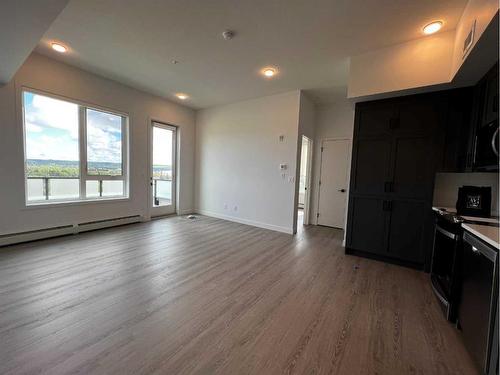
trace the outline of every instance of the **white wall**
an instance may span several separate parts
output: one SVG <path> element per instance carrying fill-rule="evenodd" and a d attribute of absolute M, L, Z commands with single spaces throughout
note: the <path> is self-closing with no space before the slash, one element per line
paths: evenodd
<path fill-rule="evenodd" d="M 450 81 L 450 76 L 455 38 L 455 31 L 449 31 L 421 38 L 404 43 L 369 52 L 358 56 L 351 57 L 349 71 L 348 98 L 363 97 L 381 93 L 392 92 L 446 83 Z"/>
<path fill-rule="evenodd" d="M 316 110 L 314 103 L 302 92 L 300 93 L 299 116 L 298 123 L 297 156 L 296 163 L 297 167 L 296 178 L 296 186 L 295 207 L 298 207 L 300 176 L 300 165 L 302 154 L 302 136 L 306 136 L 313 141 L 313 151 L 314 149 L 314 142 L 316 122 L 315 114 Z M 297 211 L 295 211 L 293 227 L 295 233 L 297 229 Z M 311 211 L 309 208 L 309 215 Z M 312 167 L 311 169 L 311 175 L 312 173 Z M 307 215 L 307 212 L 303 213 Z"/>
<path fill-rule="evenodd" d="M 311 215 L 312 223 L 317 224 L 318 200 L 321 159 L 321 143 L 323 139 L 330 138 L 345 138 L 351 140 L 351 146 L 346 157 L 349 161 L 349 171 L 350 167 L 354 121 L 354 104 L 347 99 L 343 99 L 333 104 L 318 106 L 316 110 L 316 125 L 314 143 L 315 143 L 313 163 L 312 205 Z M 345 215 L 347 216 L 347 203 L 346 205 Z"/>
<path fill-rule="evenodd" d="M 151 118 L 178 126 L 180 134 L 179 185 L 178 210 L 182 213 L 193 211 L 194 161 L 194 111 L 161 98 L 150 95 L 115 82 L 58 62 L 38 54 L 32 54 L 17 73 L 12 81 L 0 89 L 0 234 L 25 231 L 100 219 L 139 214 L 147 216 L 149 203 L 148 131 Z M 25 207 L 24 196 L 23 128 L 21 120 L 20 106 L 21 90 L 23 86 L 44 91 L 98 106 L 128 113 L 130 126 L 130 199 L 126 201 L 112 202 L 87 203 L 46 208 Z"/>
<path fill-rule="evenodd" d="M 499 4 L 498 0 L 469 0 L 466 6 L 459 22 L 456 28 L 456 37 L 455 37 L 451 71 L 451 75 L 453 78 L 460 68 L 464 61 L 463 50 L 464 42 L 471 29 L 473 22 L 476 21 L 473 44 L 469 50 L 466 57 L 467 57 L 474 48 L 477 42 L 499 9 Z"/>
<path fill-rule="evenodd" d="M 294 91 L 288 93 L 255 99 L 198 111 L 196 121 L 196 209 L 199 213 L 289 233 L 293 232 L 294 203 L 296 191 L 295 176 L 296 176 L 300 91 Z M 288 167 L 284 179 L 279 168 L 279 163 L 286 163 Z M 284 142 L 279 142 L 279 135 L 284 135 Z"/>
<path fill-rule="evenodd" d="M 442 207 L 456 208 L 456 203 L 458 196 L 458 188 L 464 186 L 471 186 L 492 187 L 492 196 L 491 207 L 492 215 L 498 215 L 499 211 L 499 203 L 498 199 L 499 189 L 499 173 L 481 173 L 476 172 L 472 173 L 437 173 L 435 182 L 433 200 L 433 206 Z"/>

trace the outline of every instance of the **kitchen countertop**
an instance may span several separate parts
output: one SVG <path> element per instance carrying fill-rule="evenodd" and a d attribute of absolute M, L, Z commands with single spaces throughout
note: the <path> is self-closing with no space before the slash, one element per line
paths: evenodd
<path fill-rule="evenodd" d="M 490 223 L 499 223 L 499 219 L 498 217 L 494 217 L 488 218 L 478 217 L 466 216 L 460 215 L 463 219 L 471 221 L 481 222 Z M 438 207 L 434 206 L 431 208 L 435 211 L 443 211 L 456 214 L 456 210 L 455 208 L 447 207 Z"/>
<path fill-rule="evenodd" d="M 478 237 L 482 240 L 494 247 L 498 250 L 500 250 L 500 242 L 499 238 L 500 232 L 500 228 L 492 226 L 476 224 L 470 224 L 462 223 L 462 226 L 465 230 Z"/>

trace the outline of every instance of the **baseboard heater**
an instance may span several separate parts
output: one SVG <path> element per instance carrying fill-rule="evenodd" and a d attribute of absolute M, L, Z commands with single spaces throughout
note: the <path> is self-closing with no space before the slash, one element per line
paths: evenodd
<path fill-rule="evenodd" d="M 59 226 L 37 230 L 14 233 L 10 234 L 0 235 L 0 247 L 24 242 L 61 236 L 100 229 L 116 226 L 130 224 L 142 221 L 142 217 L 139 215 L 107 219 L 81 223 L 72 225 Z"/>

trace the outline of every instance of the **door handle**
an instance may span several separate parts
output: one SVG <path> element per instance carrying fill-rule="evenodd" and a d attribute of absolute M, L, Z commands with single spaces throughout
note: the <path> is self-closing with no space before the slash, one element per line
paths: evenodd
<path fill-rule="evenodd" d="M 339 189 L 338 191 L 343 193 L 347 190 L 344 189 Z"/>

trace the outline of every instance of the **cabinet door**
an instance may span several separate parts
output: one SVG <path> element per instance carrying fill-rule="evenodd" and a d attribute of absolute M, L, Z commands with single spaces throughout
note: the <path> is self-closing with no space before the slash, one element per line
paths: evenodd
<path fill-rule="evenodd" d="M 430 215 L 431 209 L 425 202 L 396 200 L 393 200 L 391 204 L 391 211 L 389 229 L 389 234 L 388 255 L 394 258 L 419 263 L 424 263 L 424 244 L 429 242 L 425 240 L 427 236 L 426 227 L 432 224 L 432 216 Z"/>
<path fill-rule="evenodd" d="M 393 170 L 391 192 L 397 197 L 413 198 L 417 199 L 431 196 L 436 162 L 434 159 L 435 155 L 432 151 L 432 147 L 431 138 L 427 136 L 410 136 L 404 137 L 394 137 L 393 154 Z"/>
<path fill-rule="evenodd" d="M 498 119 L 498 110 L 499 102 L 498 92 L 499 88 L 498 75 L 498 66 L 494 66 L 496 67 L 489 73 L 486 83 L 484 105 L 483 114 L 484 112 L 482 124 L 484 125 Z"/>
<path fill-rule="evenodd" d="M 354 150 L 351 181 L 351 192 L 366 194 L 384 194 L 386 189 L 386 183 L 389 179 L 391 148 L 392 141 L 390 136 L 379 138 L 362 138 L 357 140 L 354 145 Z"/>
<path fill-rule="evenodd" d="M 445 121 L 446 108 L 445 103 L 441 97 L 437 96 L 412 96 L 401 100 L 399 107 L 399 120 L 393 127 L 394 134 L 431 134 L 439 125 L 441 123 Z"/>
<path fill-rule="evenodd" d="M 382 102 L 362 103 L 357 106 L 356 115 L 356 130 L 358 136 L 362 136 L 379 135 L 389 133 L 392 121 L 397 117 L 396 108 L 393 101 Z"/>
<path fill-rule="evenodd" d="M 348 230 L 347 247 L 366 252 L 378 254 L 386 254 L 386 222 L 388 218 L 387 211 L 384 211 L 384 200 L 376 198 L 362 197 L 351 197 L 349 207 L 349 219 Z"/>

